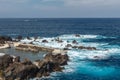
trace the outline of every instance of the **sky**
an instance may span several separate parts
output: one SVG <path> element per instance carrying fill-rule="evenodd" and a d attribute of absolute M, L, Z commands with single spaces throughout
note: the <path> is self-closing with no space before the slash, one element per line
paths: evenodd
<path fill-rule="evenodd" d="M 105 18 L 111 18 L 115 17 L 116 18 L 120 18 L 120 0 L 0 0 L 0 18 Z"/>

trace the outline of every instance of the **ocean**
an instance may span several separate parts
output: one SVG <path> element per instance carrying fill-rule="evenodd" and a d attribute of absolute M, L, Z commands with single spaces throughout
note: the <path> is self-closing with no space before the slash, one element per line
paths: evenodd
<path fill-rule="evenodd" d="M 37 42 L 33 42 L 33 44 L 39 45 L 52 47 L 59 48 L 64 48 L 68 41 L 70 42 L 68 43 L 73 45 L 71 41 L 75 40 L 79 43 L 77 45 L 88 47 L 95 47 L 98 49 L 96 50 L 83 50 L 73 49 L 69 50 L 67 54 L 68 54 L 70 59 L 63 72 L 58 72 L 50 73 L 52 74 L 48 77 L 44 77 L 39 79 L 42 80 L 120 80 L 120 18 L 12 18 L 6 18 L 2 19 L 1 17 L 0 22 L 0 35 L 5 35 L 13 37 L 13 38 L 19 36 L 17 35 L 21 35 L 24 37 L 28 37 L 26 36 L 33 37 L 40 37 Z M 61 44 L 54 42 L 50 42 L 53 38 L 58 38 L 58 37 L 64 41 L 62 44 Z M 50 43 L 42 44 L 39 42 L 41 38 L 48 40 Z M 103 59 L 98 60 L 94 60 L 94 56 L 99 56 L 103 58 Z M 29 41 L 25 39 L 20 42 L 29 42 Z M 80 37 L 75 37 L 75 34 L 80 34 Z M 29 55 L 30 59 L 33 55 Z M 34 55 L 34 59 L 39 57 L 35 57 Z"/>

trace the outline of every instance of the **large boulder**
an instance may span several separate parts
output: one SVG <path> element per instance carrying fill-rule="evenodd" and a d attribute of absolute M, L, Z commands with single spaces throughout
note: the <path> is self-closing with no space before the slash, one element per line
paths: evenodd
<path fill-rule="evenodd" d="M 69 59 L 67 54 L 62 54 L 64 55 L 60 54 L 62 53 L 56 54 L 53 55 L 52 53 L 47 54 L 44 58 L 45 60 L 50 61 L 54 63 L 56 63 L 62 66 L 63 65 L 67 65 L 67 62 Z"/>
<path fill-rule="evenodd" d="M 5 71 L 5 76 L 6 80 L 13 80 L 17 79 L 22 80 L 28 80 L 28 79 L 36 77 L 36 75 L 38 71 L 38 70 L 37 66 L 36 66 L 29 61 L 25 61 L 23 62 L 19 63 L 21 62 L 16 62 L 10 65 Z"/>
<path fill-rule="evenodd" d="M 0 70 L 4 70 L 5 69 L 12 63 L 13 63 L 13 57 L 10 57 L 12 56 L 5 54 L 7 55 L 0 56 Z"/>
<path fill-rule="evenodd" d="M 39 69 L 39 71 L 37 75 L 37 77 L 48 76 L 49 76 L 51 72 L 58 71 L 62 71 L 63 68 L 57 63 L 52 62 L 48 60 L 44 60 L 46 59 L 39 61 L 38 60 L 38 65 L 37 65 Z"/>

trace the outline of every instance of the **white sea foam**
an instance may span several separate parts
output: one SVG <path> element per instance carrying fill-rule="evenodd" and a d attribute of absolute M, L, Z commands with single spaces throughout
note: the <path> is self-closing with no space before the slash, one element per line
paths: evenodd
<path fill-rule="evenodd" d="M 0 53 L 0 56 L 4 56 L 6 54 L 4 53 Z"/>
<path fill-rule="evenodd" d="M 47 38 L 39 38 L 34 41 L 33 39 L 31 40 L 29 40 L 25 39 L 20 42 L 24 42 L 28 43 L 32 41 L 33 41 L 33 44 L 37 45 L 50 47 L 57 48 L 66 48 L 64 47 L 68 44 L 71 44 L 73 46 L 80 46 L 91 47 L 95 47 L 98 49 L 96 50 L 79 50 L 75 49 L 69 50 L 67 54 L 69 55 L 70 62 L 69 60 L 68 65 L 66 65 L 64 70 L 63 71 L 63 72 L 68 74 L 68 72 L 72 73 L 72 72 L 74 73 L 76 71 L 81 71 L 81 73 L 85 74 L 101 76 L 107 75 L 113 73 L 115 69 L 112 67 L 106 68 L 108 67 L 103 67 L 103 68 L 95 66 L 90 63 L 89 63 L 85 61 L 92 60 L 105 60 L 110 58 L 111 56 L 120 54 L 120 46 L 112 46 L 107 44 L 109 43 L 99 43 L 95 42 L 97 43 L 91 42 L 82 42 L 84 38 L 85 39 L 103 38 L 107 38 L 108 37 L 97 35 L 80 35 L 80 37 L 76 37 L 73 33 L 73 35 L 63 35 L 57 37 Z M 58 42 L 54 40 L 58 38 L 59 37 L 59 39 L 63 41 L 62 43 L 58 43 Z M 75 40 L 79 43 L 77 44 L 73 44 L 72 41 Z M 47 43 L 42 43 L 42 40 L 46 40 L 49 42 Z"/>
<path fill-rule="evenodd" d="M 83 39 L 92 38 L 96 38 L 100 35 L 80 35 L 80 37 L 76 37 L 75 34 L 70 34 L 72 35 L 65 35 L 57 36 L 61 39 Z"/>

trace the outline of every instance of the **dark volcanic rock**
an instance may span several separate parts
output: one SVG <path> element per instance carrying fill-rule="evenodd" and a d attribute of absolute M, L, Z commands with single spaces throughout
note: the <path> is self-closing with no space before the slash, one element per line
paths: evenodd
<path fill-rule="evenodd" d="M 5 41 L 4 40 L 0 40 L 0 44 L 5 44 Z"/>
<path fill-rule="evenodd" d="M 76 40 L 73 40 L 72 43 L 74 44 L 78 44 Z"/>
<path fill-rule="evenodd" d="M 66 47 L 72 47 L 72 45 L 71 44 L 67 44 Z"/>
<path fill-rule="evenodd" d="M 0 36 L 0 40 L 8 41 L 12 41 L 12 38 L 8 36 Z"/>
<path fill-rule="evenodd" d="M 3 55 L 5 56 L 0 56 L 0 69 L 3 70 L 7 68 L 12 62 L 13 64 L 13 57 L 12 57 L 9 55 Z"/>
<path fill-rule="evenodd" d="M 41 61 L 39 61 L 38 64 L 39 67 L 39 71 L 37 75 L 39 77 L 45 76 L 49 76 L 50 73 L 56 71 L 62 71 L 63 68 L 61 67 L 60 66 L 58 63 L 50 62 L 52 61 L 43 60 Z"/>
<path fill-rule="evenodd" d="M 0 75 L 5 74 L 3 75 L 5 79 L 6 80 L 29 80 L 31 78 L 46 76 L 49 76 L 51 72 L 58 71 L 62 71 L 63 67 L 60 66 L 66 65 L 68 60 L 69 60 L 68 57 L 68 55 L 66 54 L 56 54 L 50 53 L 46 55 L 43 60 L 38 60 L 34 62 L 29 61 L 31 60 L 26 59 L 22 62 L 20 62 L 20 57 L 14 57 L 14 58 L 8 55 L 3 55 L 5 56 L 0 57 L 0 67 L 2 70 L 2 74 Z"/>
<path fill-rule="evenodd" d="M 20 35 L 18 36 L 17 37 L 16 39 L 19 41 L 22 40 L 23 37 Z"/>
<path fill-rule="evenodd" d="M 12 38 L 8 36 L 0 36 L 0 44 L 5 44 L 6 41 L 12 41 Z"/>
<path fill-rule="evenodd" d="M 78 34 L 74 35 L 77 37 L 80 37 L 80 35 Z"/>
<path fill-rule="evenodd" d="M 14 58 L 14 62 L 20 62 L 20 56 L 18 56 Z"/>
<path fill-rule="evenodd" d="M 92 50 L 96 50 L 96 48 L 94 47 L 87 47 L 79 46 L 78 49 L 83 49 Z"/>
<path fill-rule="evenodd" d="M 92 50 L 97 50 L 96 47 L 90 47 L 78 46 L 74 46 L 71 48 L 81 49 Z"/>
<path fill-rule="evenodd" d="M 15 63 L 11 64 L 5 71 L 5 76 L 6 80 L 13 80 L 17 79 L 22 80 L 28 80 L 28 79 L 36 77 L 36 75 L 38 71 L 38 69 L 35 65 L 31 64 Z"/>
<path fill-rule="evenodd" d="M 68 56 L 67 54 L 62 55 L 60 54 L 53 55 L 52 53 L 47 54 L 44 58 L 45 60 L 50 61 L 54 63 L 58 63 L 60 65 L 67 65 L 67 63 L 68 59 L 69 61 Z"/>
<path fill-rule="evenodd" d="M 48 41 L 46 40 L 42 40 L 43 43 L 48 43 Z"/>
<path fill-rule="evenodd" d="M 27 38 L 28 40 L 32 40 L 31 39 L 28 35 Z"/>

